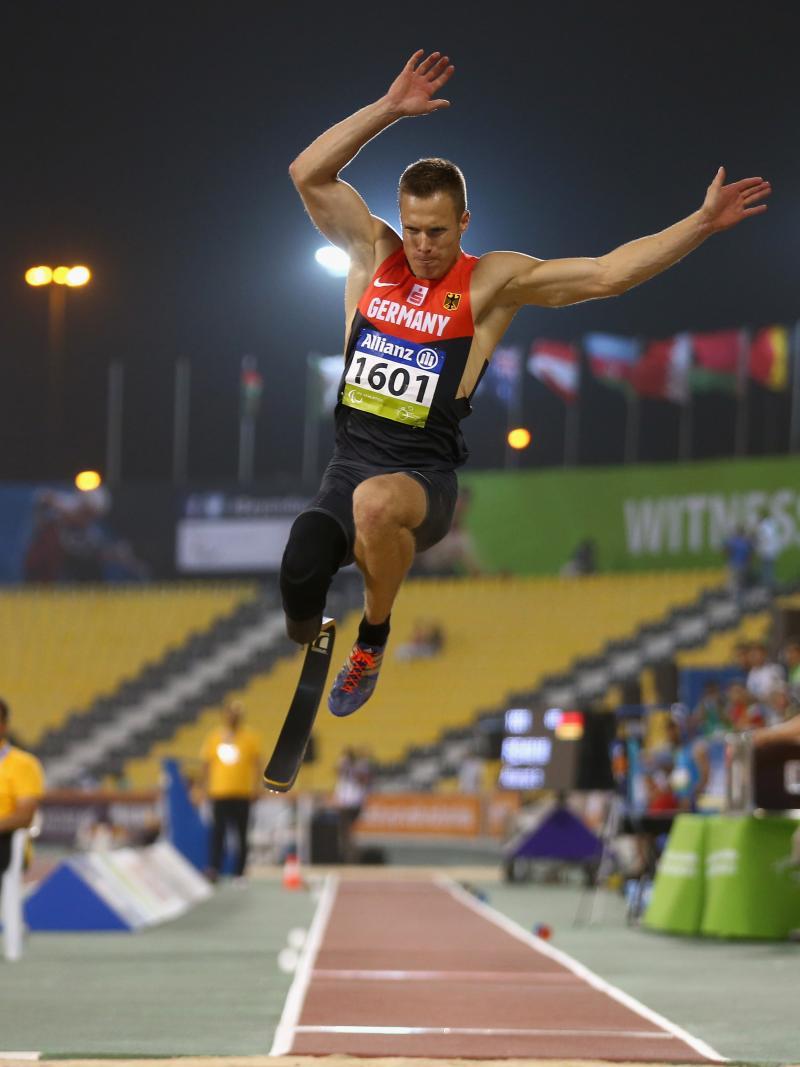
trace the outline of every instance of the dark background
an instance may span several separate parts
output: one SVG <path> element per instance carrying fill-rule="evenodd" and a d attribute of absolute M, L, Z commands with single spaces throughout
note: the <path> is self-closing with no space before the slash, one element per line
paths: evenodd
<path fill-rule="evenodd" d="M 546 257 L 600 254 L 627 240 L 658 230 L 696 209 L 721 162 L 731 178 L 762 174 L 775 186 L 767 214 L 713 240 L 668 274 L 618 299 L 559 311 L 529 309 L 518 315 L 508 339 L 526 345 L 537 335 L 574 340 L 590 329 L 658 337 L 679 331 L 792 322 L 800 316 L 796 265 L 800 217 L 797 134 L 799 7 L 794 2 L 708 2 L 672 8 L 650 2 L 487 4 L 281 4 L 243 0 L 213 3 L 4 3 L 0 8 L 0 83 L 3 105 L 0 270 L 0 479 L 60 478 L 105 461 L 106 365 L 114 357 L 126 363 L 123 474 L 129 481 L 170 476 L 174 359 L 192 358 L 191 478 L 229 478 L 236 475 L 240 360 L 254 353 L 265 380 L 256 462 L 256 475 L 290 483 L 300 475 L 306 352 L 334 353 L 342 345 L 342 282 L 325 275 L 312 259 L 320 242 L 286 176 L 290 159 L 323 129 L 382 93 L 413 49 L 444 50 L 456 65 L 446 112 L 400 123 L 367 147 L 346 173 L 375 212 L 396 223 L 394 184 L 406 163 L 430 153 L 453 158 L 466 172 L 473 219 L 464 247 L 474 253 L 506 247 Z M 86 262 L 95 274 L 89 288 L 68 293 L 64 432 L 49 425 L 45 405 L 46 291 L 30 289 L 22 279 L 28 265 Z M 582 401 L 581 461 L 605 463 L 622 459 L 624 407 L 617 393 L 590 381 Z M 522 465 L 560 462 L 564 405 L 526 374 L 525 419 L 535 437 Z M 734 404 L 726 397 L 699 397 L 695 412 L 696 455 L 731 452 Z M 465 427 L 476 467 L 502 464 L 505 417 L 496 400 L 486 397 Z M 785 450 L 787 400 L 751 390 L 750 449 L 755 452 Z M 675 457 L 678 411 L 668 403 L 643 405 L 641 458 Z"/>

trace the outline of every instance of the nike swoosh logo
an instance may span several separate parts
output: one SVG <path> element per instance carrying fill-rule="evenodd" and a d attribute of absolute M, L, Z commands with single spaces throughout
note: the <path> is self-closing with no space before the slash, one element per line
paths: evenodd
<path fill-rule="evenodd" d="M 396 284 L 392 282 L 382 282 L 376 279 L 372 284 L 376 287 L 390 287 Z"/>

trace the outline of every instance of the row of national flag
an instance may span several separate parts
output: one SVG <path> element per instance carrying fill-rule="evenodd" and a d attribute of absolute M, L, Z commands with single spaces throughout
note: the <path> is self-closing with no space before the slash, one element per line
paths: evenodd
<path fill-rule="evenodd" d="M 682 333 L 668 339 L 651 341 L 603 333 L 590 333 L 584 336 L 582 346 L 591 375 L 605 384 L 621 388 L 633 396 L 663 399 L 682 404 L 692 393 L 718 391 L 734 394 L 742 392 L 748 378 L 775 392 L 786 390 L 789 378 L 789 330 L 783 326 L 768 326 L 752 334 L 743 330 L 726 330 L 702 333 Z M 569 403 L 575 400 L 580 389 L 581 355 L 578 346 L 561 341 L 538 339 L 532 343 L 527 360 L 527 370 Z M 518 385 L 522 367 L 522 350 L 516 346 L 497 349 L 486 373 L 486 387 L 507 404 Z"/>

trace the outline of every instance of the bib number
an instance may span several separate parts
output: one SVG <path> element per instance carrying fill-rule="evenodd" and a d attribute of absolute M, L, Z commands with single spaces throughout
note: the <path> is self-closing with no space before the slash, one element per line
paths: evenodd
<path fill-rule="evenodd" d="M 350 407 L 415 427 L 423 427 L 426 422 L 444 363 L 444 352 L 427 345 L 420 345 L 365 329 L 361 333 L 346 375 L 342 403 Z"/>

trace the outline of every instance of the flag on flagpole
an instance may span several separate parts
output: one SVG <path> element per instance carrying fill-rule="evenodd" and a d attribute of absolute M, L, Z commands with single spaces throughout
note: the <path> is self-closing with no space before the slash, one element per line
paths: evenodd
<path fill-rule="evenodd" d="M 639 358 L 641 345 L 636 338 L 600 333 L 589 333 L 584 336 L 583 345 L 593 375 L 608 385 L 626 388 L 629 382 L 631 369 Z"/>
<path fill-rule="evenodd" d="M 749 376 L 763 386 L 776 392 L 785 390 L 788 384 L 789 344 L 789 330 L 782 326 L 771 326 L 759 330 L 752 339 L 749 355 Z"/>
<path fill-rule="evenodd" d="M 332 411 L 336 404 L 339 385 L 344 365 L 343 356 L 310 354 L 307 358 L 310 384 L 314 392 L 315 402 L 312 406 L 316 415 L 319 417 Z"/>
<path fill-rule="evenodd" d="M 691 357 L 691 341 L 688 334 L 680 334 L 668 340 L 653 341 L 648 344 L 642 356 L 631 370 L 630 381 L 637 394 L 644 397 L 669 400 L 676 403 L 685 403 L 688 395 L 688 380 Z"/>
<path fill-rule="evenodd" d="M 691 392 L 704 392 L 719 391 L 733 393 L 737 391 L 742 335 L 740 330 L 725 330 L 713 332 L 691 334 L 692 362 L 689 372 L 688 384 Z"/>
<path fill-rule="evenodd" d="M 579 358 L 577 348 L 571 344 L 554 340 L 538 339 L 533 342 L 527 362 L 528 371 L 560 396 L 567 403 L 575 402 L 579 387 Z"/>
<path fill-rule="evenodd" d="M 516 346 L 502 346 L 495 349 L 479 387 L 479 394 L 489 392 L 509 408 L 514 399 L 519 397 L 522 359 L 522 353 L 520 348 Z"/>

